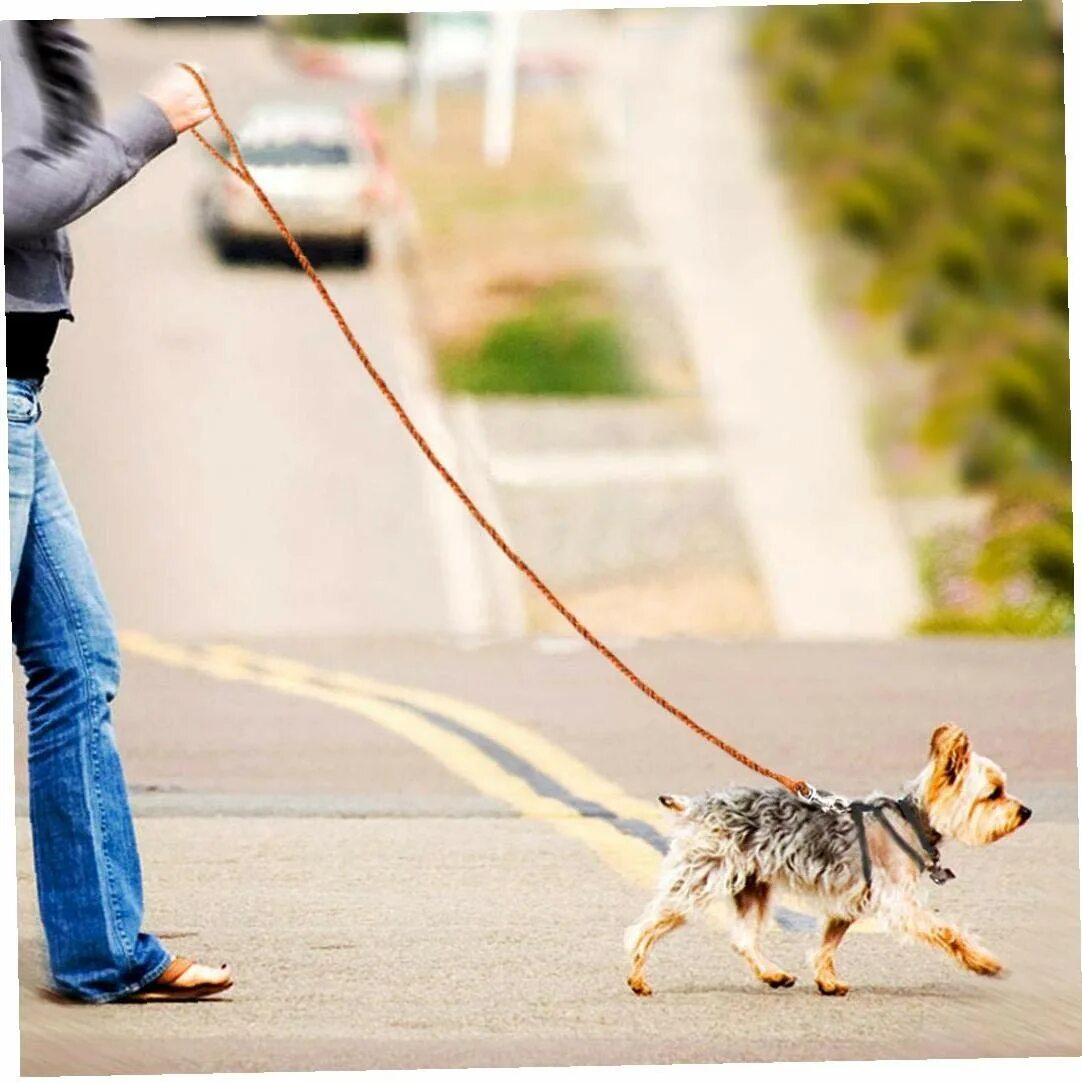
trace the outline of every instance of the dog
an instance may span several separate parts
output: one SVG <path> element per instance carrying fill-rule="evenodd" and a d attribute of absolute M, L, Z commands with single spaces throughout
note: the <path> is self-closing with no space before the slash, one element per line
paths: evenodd
<path fill-rule="evenodd" d="M 975 975 L 996 975 L 1003 967 L 993 955 L 922 905 L 920 875 L 928 870 L 939 883 L 954 875 L 938 867 L 938 844 L 951 839 L 973 846 L 987 845 L 1012 833 L 1032 817 L 1031 810 L 1006 792 L 1006 776 L 999 766 L 974 752 L 969 736 L 955 725 L 940 725 L 932 734 L 928 763 L 897 799 L 876 794 L 864 801 L 816 800 L 779 789 L 732 789 L 691 798 L 667 794 L 658 800 L 677 817 L 655 897 L 624 939 L 632 964 L 627 984 L 639 997 L 652 994 L 645 978 L 646 959 L 658 940 L 685 923 L 692 912 L 719 897 L 731 899 L 735 909 L 731 947 L 747 962 L 756 978 L 774 988 L 793 986 L 796 978 L 770 961 L 759 948 L 774 889 L 784 889 L 810 903 L 825 919 L 821 945 L 813 957 L 814 978 L 820 994 L 843 997 L 850 989 L 835 973 L 835 955 L 845 933 L 857 919 L 877 915 L 891 930 L 938 948 Z"/>

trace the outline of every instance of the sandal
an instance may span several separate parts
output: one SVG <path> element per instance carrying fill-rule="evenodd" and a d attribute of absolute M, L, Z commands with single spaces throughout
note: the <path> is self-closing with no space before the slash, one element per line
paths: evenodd
<path fill-rule="evenodd" d="M 177 955 L 162 974 L 150 984 L 125 999 L 138 1002 L 159 1001 L 184 1001 L 204 999 L 226 991 L 233 985 L 233 974 L 228 964 L 223 964 L 219 967 L 210 967 Z"/>

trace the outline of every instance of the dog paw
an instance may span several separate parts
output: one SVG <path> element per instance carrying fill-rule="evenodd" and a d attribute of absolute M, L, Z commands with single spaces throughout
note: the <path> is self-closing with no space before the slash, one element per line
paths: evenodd
<path fill-rule="evenodd" d="M 974 973 L 981 976 L 997 976 L 1003 972 L 1003 964 L 998 960 L 991 956 L 977 956 L 967 960 L 967 965 L 969 970 Z"/>
<path fill-rule="evenodd" d="M 772 988 L 785 988 L 792 987 L 796 981 L 796 976 L 782 972 L 766 974 L 761 979 Z"/>
<path fill-rule="evenodd" d="M 838 981 L 817 981 L 817 987 L 820 993 L 825 996 L 829 996 L 844 997 L 849 991 L 850 986 Z"/>
<path fill-rule="evenodd" d="M 628 985 L 634 994 L 641 997 L 648 997 L 652 995 L 652 989 L 644 979 L 638 978 L 628 978 Z"/>

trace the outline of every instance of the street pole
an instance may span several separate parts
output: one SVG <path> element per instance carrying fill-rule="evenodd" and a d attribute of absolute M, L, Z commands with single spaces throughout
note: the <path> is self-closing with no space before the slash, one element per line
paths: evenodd
<path fill-rule="evenodd" d="M 428 146 L 434 145 L 437 138 L 436 79 L 431 44 L 431 14 L 415 11 L 408 16 L 408 28 L 412 71 L 411 90 L 411 128 L 414 140 Z"/>
<path fill-rule="evenodd" d="M 486 164 L 499 167 L 508 161 L 512 149 L 515 111 L 517 35 L 520 12 L 515 10 L 499 10 L 491 14 L 490 41 L 486 82 L 483 150 Z"/>

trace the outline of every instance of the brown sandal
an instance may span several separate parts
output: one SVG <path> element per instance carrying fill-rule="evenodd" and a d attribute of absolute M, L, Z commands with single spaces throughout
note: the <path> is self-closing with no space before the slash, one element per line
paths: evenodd
<path fill-rule="evenodd" d="M 144 1002 L 151 1001 L 184 1001 L 204 999 L 226 991 L 233 985 L 232 971 L 226 963 L 214 969 L 218 975 L 212 980 L 184 983 L 182 980 L 194 966 L 200 965 L 187 958 L 176 956 L 160 976 L 147 986 L 128 997 L 130 1001 Z M 208 970 L 213 968 L 203 967 Z"/>

